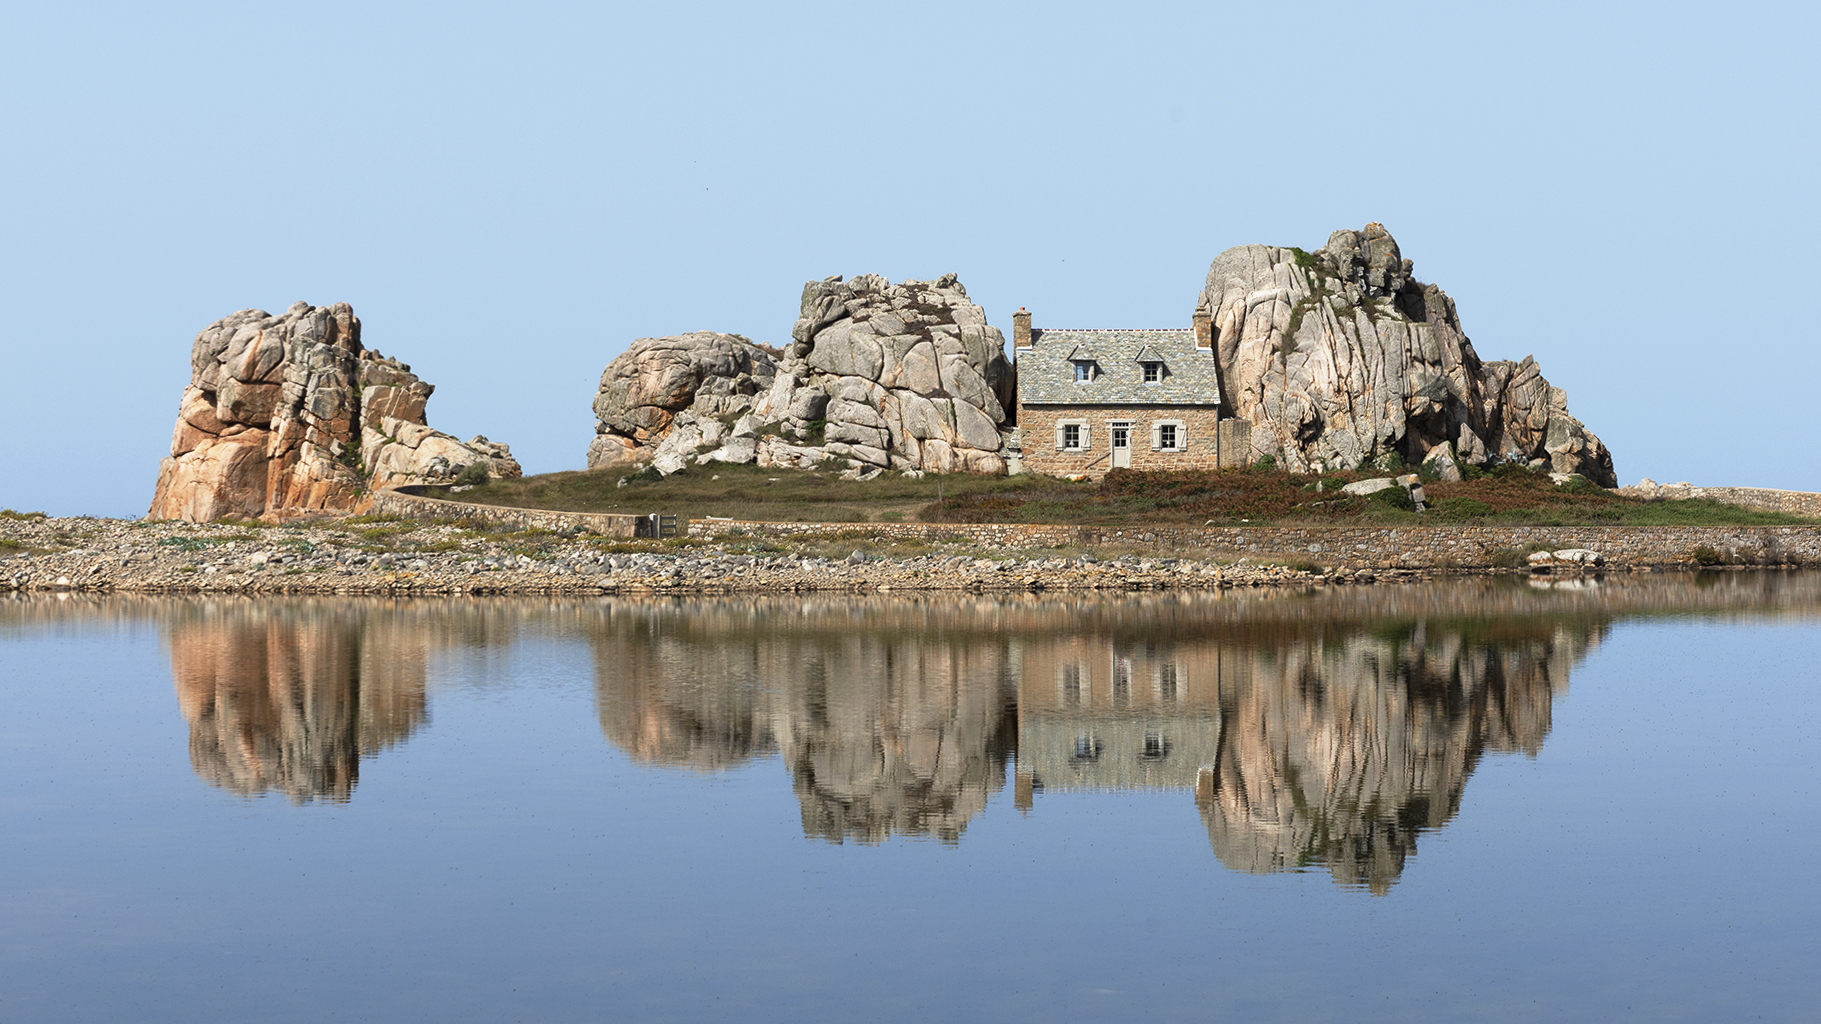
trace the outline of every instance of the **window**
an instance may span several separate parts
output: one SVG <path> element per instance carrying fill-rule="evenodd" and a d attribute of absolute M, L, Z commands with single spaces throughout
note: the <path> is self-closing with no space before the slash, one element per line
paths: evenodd
<path fill-rule="evenodd" d="M 1081 447 L 1081 427 L 1077 424 L 1065 424 L 1063 428 L 1063 447 L 1069 449 L 1077 449 Z"/>
<path fill-rule="evenodd" d="M 1166 735 L 1160 731 L 1148 730 L 1144 733 L 1143 749 L 1139 759 L 1149 763 L 1166 759 L 1174 746 Z"/>
<path fill-rule="evenodd" d="M 1182 421 L 1159 421 L 1152 425 L 1152 449 L 1159 451 L 1181 451 L 1186 449 L 1186 431 Z"/>
<path fill-rule="evenodd" d="M 1097 376 L 1095 363 L 1091 360 L 1074 360 L 1073 364 L 1074 370 L 1074 380 L 1080 382 L 1092 381 Z"/>
<path fill-rule="evenodd" d="M 1152 361 L 1142 363 L 1143 373 L 1143 383 L 1150 385 L 1160 384 L 1163 378 L 1164 368 L 1162 362 Z"/>
<path fill-rule="evenodd" d="M 1089 446 L 1090 433 L 1086 420 L 1067 420 L 1058 422 L 1055 429 L 1055 446 L 1058 451 L 1085 451 Z"/>
<path fill-rule="evenodd" d="M 1155 683 L 1155 691 L 1159 703 L 1172 704 L 1176 702 L 1178 690 L 1178 666 L 1172 662 L 1166 662 L 1158 666 L 1158 671 Z"/>

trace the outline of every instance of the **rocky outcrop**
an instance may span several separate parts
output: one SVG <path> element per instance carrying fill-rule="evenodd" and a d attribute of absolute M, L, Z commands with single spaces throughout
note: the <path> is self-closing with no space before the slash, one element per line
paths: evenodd
<path fill-rule="evenodd" d="M 778 351 L 737 335 L 703 331 L 675 336 L 639 339 L 627 351 L 610 362 L 603 373 L 593 408 L 597 419 L 596 436 L 587 453 L 588 468 L 646 461 L 666 437 L 681 416 L 687 424 L 708 420 L 723 424 L 751 410 L 754 397 L 769 389 L 776 375 Z"/>
<path fill-rule="evenodd" d="M 346 303 L 317 308 L 299 301 L 278 317 L 257 309 L 242 310 L 208 326 L 195 339 L 191 355 L 192 377 L 181 401 L 169 457 L 163 460 L 149 516 L 194 521 L 318 510 L 356 510 L 370 489 L 450 480 L 464 473 L 516 478 L 521 472 L 506 446 L 478 437 L 464 444 L 427 427 L 424 407 L 434 388 L 411 373 L 409 366 L 362 347 L 359 321 Z"/>
<path fill-rule="evenodd" d="M 790 345 L 781 355 L 736 335 L 700 334 L 642 340 L 608 366 L 596 399 L 597 435 L 589 450 L 589 467 L 645 461 L 666 474 L 692 463 L 720 461 L 806 467 L 833 460 L 857 476 L 893 470 L 1001 472 L 1006 468 L 1001 452 L 1014 390 L 1012 370 L 1003 353 L 1003 339 L 952 273 L 933 282 L 907 281 L 895 286 L 877 274 L 807 283 Z"/>
<path fill-rule="evenodd" d="M 1213 260 L 1198 307 L 1211 315 L 1227 401 L 1233 413 L 1251 422 L 1255 454 L 1275 456 L 1283 467 L 1301 472 L 1354 468 L 1396 452 L 1407 465 L 1428 461 L 1439 447 L 1454 465 L 1506 460 L 1540 463 L 1555 472 L 1580 474 L 1605 487 L 1617 486 L 1611 456 L 1599 439 L 1568 412 L 1566 393 L 1543 378 L 1535 360 L 1482 362 L 1463 331 L 1454 302 L 1440 288 L 1418 282 L 1394 239 L 1381 225 L 1370 224 L 1362 231 L 1337 230 L 1316 253 L 1254 244 L 1230 249 Z"/>

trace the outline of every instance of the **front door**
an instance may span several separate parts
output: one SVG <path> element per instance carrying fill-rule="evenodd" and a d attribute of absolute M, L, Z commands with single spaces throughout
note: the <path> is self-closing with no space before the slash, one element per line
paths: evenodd
<path fill-rule="evenodd" d="M 1129 468 L 1131 464 L 1131 453 L 1130 438 L 1131 424 L 1126 422 L 1115 422 L 1110 425 L 1111 433 L 1111 468 Z"/>

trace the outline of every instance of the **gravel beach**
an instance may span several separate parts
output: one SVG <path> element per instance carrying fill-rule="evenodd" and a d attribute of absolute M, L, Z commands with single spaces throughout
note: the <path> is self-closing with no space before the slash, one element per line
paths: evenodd
<path fill-rule="evenodd" d="M 844 532 L 786 540 L 630 541 L 599 537 L 360 517 L 290 522 L 282 525 L 37 517 L 0 517 L 0 591 L 299 594 L 700 594 L 891 591 L 1116 591 L 1355 583 L 1436 576 L 1436 571 L 1347 571 L 1195 557 L 1193 552 L 1126 548 L 1000 551 L 967 544 L 886 543 Z"/>

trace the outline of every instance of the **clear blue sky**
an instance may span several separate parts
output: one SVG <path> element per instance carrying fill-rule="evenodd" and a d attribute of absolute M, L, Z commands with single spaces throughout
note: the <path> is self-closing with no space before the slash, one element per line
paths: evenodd
<path fill-rule="evenodd" d="M 436 386 L 431 426 L 510 442 L 529 473 L 581 467 L 593 427 L 589 406 L 602 368 L 635 338 L 711 328 L 777 344 L 787 338 L 803 281 L 838 273 L 926 279 L 954 270 L 1003 331 L 1020 304 L 1049 326 L 1184 326 L 1211 258 L 1250 241 L 1315 248 L 1335 229 L 1384 222 L 1423 278 L 1449 291 L 1482 358 L 1534 356 L 1613 452 L 1620 477 L 1821 489 L 1808 408 L 1821 362 L 1813 338 L 1821 307 L 1806 242 L 1818 232 L 1816 8 L 1797 4 L 1078 5 L 808 4 L 11 4 L 0 8 L 0 347 L 0 424 L 10 445 L 0 505 L 65 514 L 142 515 L 166 450 L 195 332 L 234 309 L 349 301 L 363 320 L 367 345 L 404 359 Z"/>

